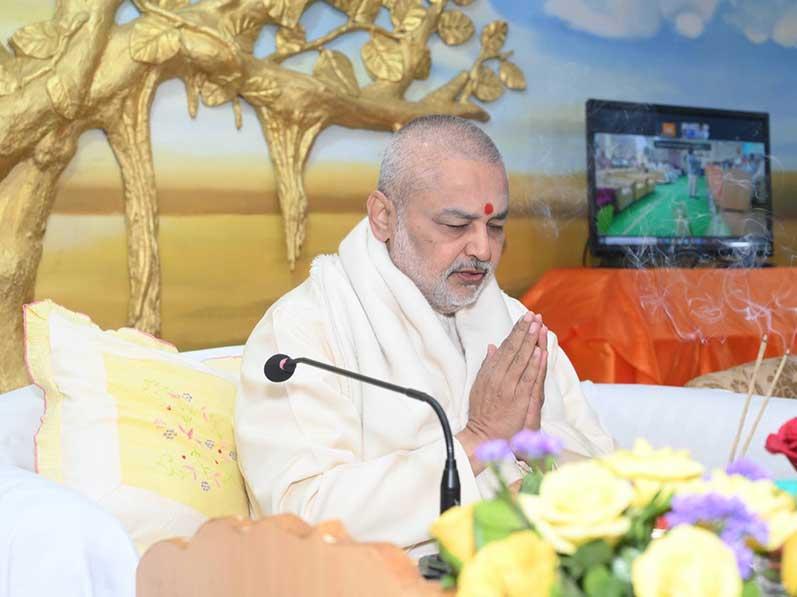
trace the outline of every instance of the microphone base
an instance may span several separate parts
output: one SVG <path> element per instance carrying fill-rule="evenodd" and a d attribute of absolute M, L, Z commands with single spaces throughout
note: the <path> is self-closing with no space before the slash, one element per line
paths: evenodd
<path fill-rule="evenodd" d="M 437 554 L 432 554 L 421 557 L 418 563 L 419 570 L 422 576 L 429 580 L 439 580 L 444 576 L 451 573 L 452 571 L 449 565 Z"/>

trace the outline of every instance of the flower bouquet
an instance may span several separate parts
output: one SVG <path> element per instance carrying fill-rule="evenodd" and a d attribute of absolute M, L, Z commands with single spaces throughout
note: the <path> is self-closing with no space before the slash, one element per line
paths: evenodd
<path fill-rule="evenodd" d="M 495 498 L 451 509 L 440 516 L 430 529 L 452 571 L 444 580 L 448 587 L 456 586 L 458 596 L 474 597 L 550 595 L 555 596 L 716 596 L 797 595 L 797 503 L 792 495 L 778 488 L 755 464 L 739 460 L 726 469 L 707 472 L 684 451 L 654 449 L 640 439 L 632 450 L 619 450 L 602 458 L 554 466 L 560 442 L 540 432 L 523 431 L 510 442 L 496 440 L 484 443 L 476 455 L 493 469 L 499 484 Z M 531 467 L 518 492 L 507 486 L 498 470 L 502 460 L 518 457 Z"/>

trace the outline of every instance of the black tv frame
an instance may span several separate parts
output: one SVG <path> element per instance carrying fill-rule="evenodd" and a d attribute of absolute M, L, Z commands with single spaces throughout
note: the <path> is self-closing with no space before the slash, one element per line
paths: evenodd
<path fill-rule="evenodd" d="M 736 257 L 741 253 L 747 256 L 742 265 L 746 266 L 765 265 L 761 260 L 774 255 L 771 175 L 769 114 L 764 112 L 753 112 L 596 99 L 588 99 L 585 106 L 587 162 L 587 189 L 589 228 L 588 247 L 593 256 L 604 259 L 607 265 L 623 265 L 636 252 L 641 253 L 655 248 L 655 253 L 663 257 L 661 265 L 672 265 L 678 262 L 679 255 L 687 254 L 702 262 L 714 260 L 718 262 Z M 767 201 L 764 205 L 767 237 L 758 237 L 753 241 L 740 237 L 693 237 L 706 241 L 699 244 L 689 242 L 690 238 L 668 237 L 655 237 L 655 242 L 645 244 L 609 245 L 599 243 L 596 218 L 597 208 L 595 197 L 595 156 L 594 133 L 633 134 L 644 134 L 630 128 L 620 131 L 609 131 L 597 129 L 595 115 L 604 109 L 646 113 L 661 120 L 660 116 L 673 117 L 685 122 L 692 118 L 699 122 L 705 122 L 714 119 L 736 119 L 747 122 L 760 121 L 763 139 L 765 150 L 765 178 Z M 651 259 L 649 265 L 658 265 Z M 736 139 L 740 141 L 750 141 L 750 139 Z"/>

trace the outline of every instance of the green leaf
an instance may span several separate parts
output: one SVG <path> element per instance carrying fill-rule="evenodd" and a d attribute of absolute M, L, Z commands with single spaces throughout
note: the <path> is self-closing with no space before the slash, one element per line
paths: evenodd
<path fill-rule="evenodd" d="M 449 574 L 445 574 L 440 580 L 440 585 L 443 590 L 455 589 L 456 585 L 456 578 Z"/>
<path fill-rule="evenodd" d="M 604 565 L 591 567 L 585 576 L 584 585 L 584 590 L 589 597 L 623 597 L 632 593 L 630 583 L 623 582 L 613 576 Z"/>
<path fill-rule="evenodd" d="M 560 573 L 558 581 L 553 586 L 551 590 L 551 597 L 584 597 L 584 592 L 579 587 L 577 582 L 568 576 Z"/>
<path fill-rule="evenodd" d="M 571 556 L 560 556 L 560 566 L 562 570 L 566 572 L 568 576 L 577 580 L 581 578 L 585 571 L 585 567 Z"/>
<path fill-rule="evenodd" d="M 641 551 L 632 547 L 625 547 L 620 552 L 618 556 L 616 556 L 612 562 L 612 574 L 620 580 L 627 583 L 631 583 L 631 578 L 632 564 L 635 558 L 641 554 Z"/>
<path fill-rule="evenodd" d="M 741 597 L 761 597 L 761 593 L 759 588 L 755 581 L 754 578 L 744 582 Z"/>
<path fill-rule="evenodd" d="M 573 558 L 581 564 L 586 570 L 596 566 L 608 564 L 613 559 L 613 550 L 605 540 L 595 540 L 580 546 L 577 551 L 573 554 Z"/>
<path fill-rule="evenodd" d="M 457 574 L 461 571 L 463 564 L 460 559 L 455 556 L 444 546 L 438 542 L 438 547 L 440 558 L 448 564 Z"/>
<path fill-rule="evenodd" d="M 624 538 L 624 542 L 628 543 L 640 549 L 644 549 L 651 541 L 651 532 L 655 525 L 657 518 L 669 510 L 671 502 L 671 494 L 664 494 L 657 492 L 650 501 L 650 502 L 636 512 L 632 510 L 629 514 L 631 519 L 631 525 L 629 530 Z"/>
<path fill-rule="evenodd" d="M 521 485 L 520 492 L 531 495 L 538 495 L 543 476 L 542 472 L 536 471 L 532 471 L 525 476 Z"/>
<path fill-rule="evenodd" d="M 514 532 L 527 528 L 525 522 L 514 508 L 504 500 L 495 499 L 481 502 L 474 507 L 474 530 L 475 540 L 477 551 L 490 542 L 502 539 Z"/>

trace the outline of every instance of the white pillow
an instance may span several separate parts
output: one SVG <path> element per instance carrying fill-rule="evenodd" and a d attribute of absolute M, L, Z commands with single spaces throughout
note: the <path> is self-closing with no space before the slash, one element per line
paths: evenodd
<path fill-rule="evenodd" d="M 34 463 L 35 455 L 34 436 L 39 427 L 41 419 L 44 413 L 44 402 L 42 392 L 38 387 L 30 385 L 0 395 L 0 465 L 11 465 L 29 471 L 34 471 L 35 467 Z"/>
<path fill-rule="evenodd" d="M 635 438 L 644 438 L 655 447 L 671 447 L 677 449 L 688 449 L 693 457 L 708 468 L 725 467 L 746 396 L 719 389 L 691 388 L 636 384 L 595 384 L 585 380 L 581 385 L 585 395 L 603 425 L 617 441 L 619 448 L 632 448 Z M 776 479 L 793 478 L 794 472 L 785 456 L 767 453 L 764 446 L 767 435 L 776 432 L 783 423 L 797 414 L 797 400 L 772 397 L 747 452 L 748 457 L 763 467 Z M 747 418 L 747 424 L 739 443 L 738 455 L 763 399 L 759 396 L 753 396 Z"/>

